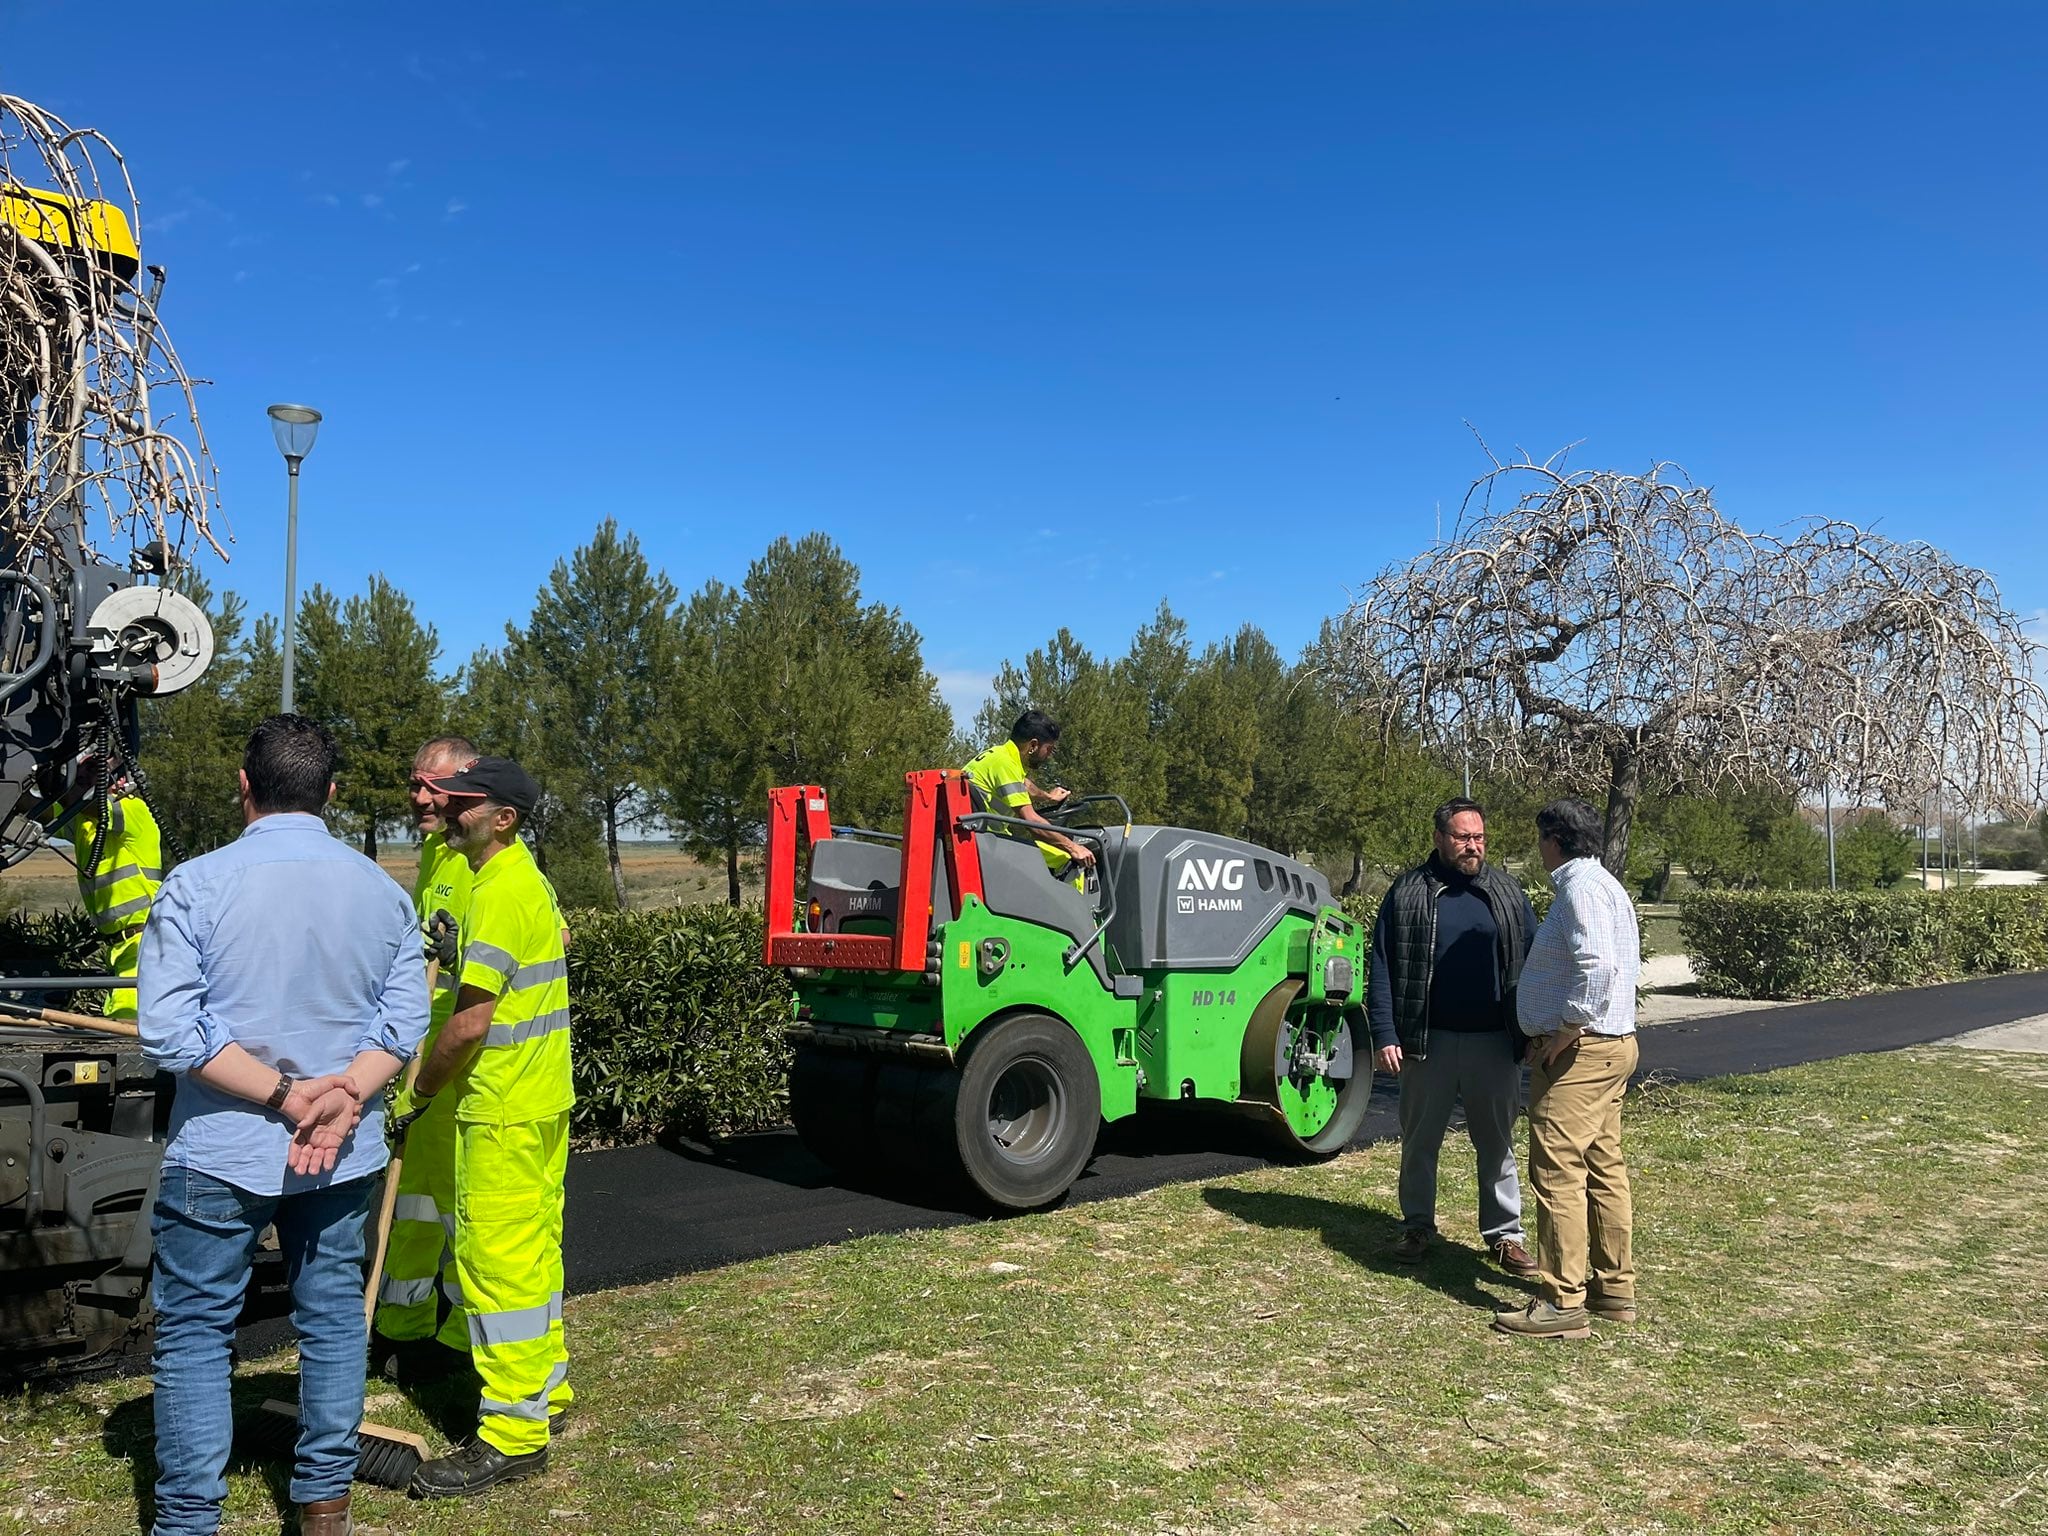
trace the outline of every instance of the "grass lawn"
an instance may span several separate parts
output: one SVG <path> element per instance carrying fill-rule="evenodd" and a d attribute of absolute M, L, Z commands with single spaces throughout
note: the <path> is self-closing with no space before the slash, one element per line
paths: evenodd
<path fill-rule="evenodd" d="M 1926 1049 L 1648 1093 L 1630 1106 L 1645 1321 L 1574 1344 L 1513 1341 L 1486 1330 L 1489 1304 L 1518 1294 L 1471 1246 L 1471 1169 L 1446 1166 L 1443 1215 L 1458 1235 L 1417 1271 L 1390 1263 L 1395 1151 L 1379 1147 L 1317 1168 L 1277 1170 L 1007 1222 L 860 1242 L 569 1302 L 578 1399 L 548 1478 L 452 1508 L 359 1488 L 358 1517 L 368 1531 L 1074 1532 L 1776 1532 L 1898 1533 L 2048 1530 L 2048 1240 L 2038 1214 L 2048 1146 L 2048 1060 Z M 123 1380 L 30 1397 L 0 1409 L 0 1531 L 132 1532 L 151 1473 L 147 1383 Z M 228 1530 L 278 1530 L 276 1474 L 234 1472 Z M 428 1430 L 470 1407 L 459 1392 L 419 1405 L 380 1387 L 371 1416 Z M 243 1366 L 255 1397 L 275 1388 L 284 1356 Z"/>

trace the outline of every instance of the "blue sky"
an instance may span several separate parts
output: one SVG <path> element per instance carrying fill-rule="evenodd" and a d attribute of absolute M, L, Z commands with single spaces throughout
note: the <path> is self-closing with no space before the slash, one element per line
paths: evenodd
<path fill-rule="evenodd" d="M 144 257 L 171 269 L 164 315 L 204 397 L 234 544 L 221 581 L 273 610 L 281 602 L 284 478 L 262 408 L 303 399 L 329 416 L 305 473 L 300 578 L 353 592 L 378 570 L 414 595 L 454 664 L 525 614 L 552 561 L 617 514 L 682 589 L 740 576 L 773 536 L 824 528 L 861 564 L 868 595 L 903 608 L 952 702 L 970 712 L 992 670 L 1067 624 L 1089 645 L 1114 651 L 1166 596 L 1205 640 L 1254 620 L 1291 653 L 1377 569 L 1424 546 L 1484 463 L 1467 420 L 1502 452 L 1583 442 L 1574 462 L 1628 468 L 1675 459 L 1750 525 L 1829 514 L 1932 540 L 1995 572 L 2015 609 L 2048 611 L 2042 480 L 2048 302 L 2048 9 L 2032 5 L 872 4 L 147 5 L 10 0 L 0 12 L 0 88 L 107 132 L 126 153 L 144 202 Z"/>

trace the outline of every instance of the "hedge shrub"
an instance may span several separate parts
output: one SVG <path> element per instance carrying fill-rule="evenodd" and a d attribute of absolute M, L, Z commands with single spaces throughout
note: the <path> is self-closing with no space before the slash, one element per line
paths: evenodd
<path fill-rule="evenodd" d="M 780 1123 L 785 1117 L 788 1049 L 782 1033 L 793 1019 L 794 995 L 785 974 L 761 965 L 761 909 L 703 905 L 630 912 L 578 911 L 569 916 L 572 939 L 569 955 L 577 1102 L 571 1133 L 584 1144 L 641 1141 L 667 1129 L 697 1138 Z"/>
<path fill-rule="evenodd" d="M 108 961 L 107 950 L 92 918 L 82 907 L 75 906 L 35 916 L 16 909 L 0 917 L 0 977 L 59 976 L 104 974 Z M 45 995 L 44 1005 L 95 1014 L 102 1012 L 107 993 L 94 990 L 83 990 L 71 993 L 52 992 Z"/>
<path fill-rule="evenodd" d="M 1702 990 L 1714 995 L 1761 998 L 1840 996 L 1877 988 L 1926 984 L 1966 976 L 2048 967 L 2048 888 L 1996 887 L 1944 892 L 1700 892 L 1686 896 L 1681 906 L 1681 932 Z"/>

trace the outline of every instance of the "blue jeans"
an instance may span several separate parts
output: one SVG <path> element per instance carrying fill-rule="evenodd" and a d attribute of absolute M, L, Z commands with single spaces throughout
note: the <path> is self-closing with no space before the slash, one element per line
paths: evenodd
<path fill-rule="evenodd" d="M 157 1477 L 153 1536 L 212 1536 L 219 1526 L 232 1440 L 231 1347 L 257 1244 L 266 1226 L 275 1224 L 290 1283 L 293 1322 L 300 1339 L 300 1416 L 291 1498 L 302 1505 L 348 1494 L 357 1464 L 357 1438 L 365 1389 L 366 1341 L 363 1317 L 365 1214 L 375 1176 L 283 1197 L 254 1194 L 197 1170 L 165 1165 L 153 1214 L 155 1263 L 152 1298 L 156 1313 L 154 1359 Z"/>

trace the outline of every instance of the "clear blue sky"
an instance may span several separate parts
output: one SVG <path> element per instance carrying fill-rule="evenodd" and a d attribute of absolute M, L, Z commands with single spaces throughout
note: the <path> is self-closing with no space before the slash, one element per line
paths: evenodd
<path fill-rule="evenodd" d="M 2014 608 L 2048 611 L 2040 450 L 2048 403 L 2048 9 L 2032 4 L 932 4 L 128 4 L 10 0 L 0 12 L 0 88 L 107 131 L 127 153 L 144 200 L 146 258 L 170 267 L 166 320 L 198 376 L 236 542 L 223 581 L 273 610 L 281 602 L 284 478 L 262 407 L 302 399 L 329 414 L 306 471 L 300 578 L 353 592 L 378 570 L 415 595 L 454 664 L 526 612 L 551 563 L 615 513 L 682 588 L 738 578 L 774 535 L 826 529 L 921 630 L 949 699 L 971 711 L 990 672 L 1067 623 L 1089 645 L 1116 651 L 1164 595 L 1206 640 L 1254 620 L 1290 653 L 1379 566 L 1420 549 L 1484 463 L 1464 424 L 1541 454 L 1582 438 L 1575 462 L 1627 468 L 1676 459 L 1751 525 L 1825 513 L 1932 540 L 1996 572 Z"/>

